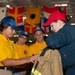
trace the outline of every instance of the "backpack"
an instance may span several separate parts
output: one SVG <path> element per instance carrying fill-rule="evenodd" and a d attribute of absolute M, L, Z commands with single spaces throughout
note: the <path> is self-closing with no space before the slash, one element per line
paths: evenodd
<path fill-rule="evenodd" d="M 47 47 L 43 49 L 39 55 L 38 60 L 35 62 L 31 71 L 31 75 L 63 75 L 62 65 L 61 61 L 61 57 L 59 51 L 56 49 L 51 49 L 48 47 Z"/>

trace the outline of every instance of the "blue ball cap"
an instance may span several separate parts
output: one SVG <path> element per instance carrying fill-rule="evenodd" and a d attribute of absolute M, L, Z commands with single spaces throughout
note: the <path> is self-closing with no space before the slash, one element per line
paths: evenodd
<path fill-rule="evenodd" d="M 38 27 L 34 30 L 34 34 L 36 31 L 42 31 L 44 34 L 44 30 L 42 28 Z"/>
<path fill-rule="evenodd" d="M 29 36 L 28 32 L 24 31 L 20 31 L 19 35 L 22 35 L 28 37 Z"/>
<path fill-rule="evenodd" d="M 14 18 L 10 16 L 8 16 L 4 17 L 1 21 L 1 23 L 6 23 L 14 29 L 16 30 L 20 30 L 15 24 L 15 19 Z"/>

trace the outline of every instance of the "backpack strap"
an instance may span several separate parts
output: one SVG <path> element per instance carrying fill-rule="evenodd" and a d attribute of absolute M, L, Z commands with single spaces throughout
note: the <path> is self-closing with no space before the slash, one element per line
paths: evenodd
<path fill-rule="evenodd" d="M 49 47 L 45 47 L 42 51 L 40 55 L 38 56 L 44 56 L 45 52 L 50 49 Z"/>

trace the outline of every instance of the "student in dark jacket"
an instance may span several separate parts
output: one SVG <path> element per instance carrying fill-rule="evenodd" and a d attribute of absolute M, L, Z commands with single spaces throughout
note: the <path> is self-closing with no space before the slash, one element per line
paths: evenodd
<path fill-rule="evenodd" d="M 66 75 L 75 75 L 75 27 L 73 26 L 68 22 L 66 20 L 65 16 L 62 12 L 56 11 L 57 12 L 53 12 L 50 16 L 47 22 L 42 25 L 45 26 L 50 26 L 51 27 L 51 31 L 55 32 L 51 35 L 49 36 L 48 37 L 46 40 L 47 45 L 52 48 L 56 48 L 60 50 L 59 51 L 61 55 L 63 67 L 67 68 L 66 73 Z"/>

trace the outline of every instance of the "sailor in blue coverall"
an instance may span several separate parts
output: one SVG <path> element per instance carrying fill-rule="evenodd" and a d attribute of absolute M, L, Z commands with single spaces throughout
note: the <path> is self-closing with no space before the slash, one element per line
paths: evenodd
<path fill-rule="evenodd" d="M 52 13 L 49 18 L 47 22 L 42 25 L 45 26 L 50 26 L 52 31 L 56 33 L 51 34 L 53 35 L 48 36 L 48 38 L 46 40 L 47 45 L 52 48 L 57 48 L 59 51 L 61 55 L 62 61 L 63 68 L 64 67 L 68 68 L 67 69 L 65 75 L 75 75 L 75 27 L 73 26 L 68 22 L 66 22 L 65 15 L 61 12 L 55 11 L 57 12 Z"/>

